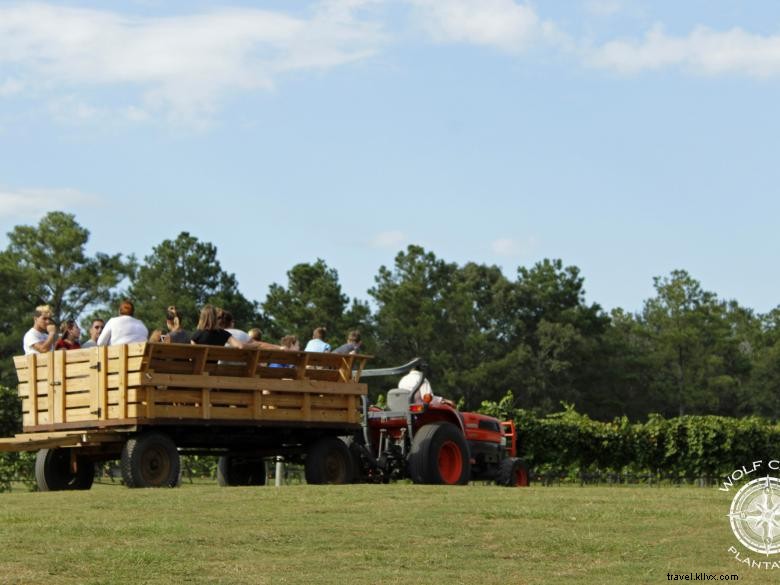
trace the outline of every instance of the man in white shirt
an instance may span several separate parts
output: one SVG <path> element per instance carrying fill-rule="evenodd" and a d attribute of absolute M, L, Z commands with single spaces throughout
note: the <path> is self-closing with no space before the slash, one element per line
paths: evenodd
<path fill-rule="evenodd" d="M 81 345 L 81 348 L 95 347 L 97 344 L 97 340 L 105 325 L 105 320 L 97 318 L 93 320 L 92 324 L 89 330 L 89 339 Z"/>
<path fill-rule="evenodd" d="M 57 327 L 51 320 L 51 311 L 48 305 L 37 306 L 34 312 L 34 316 L 33 327 L 24 335 L 23 342 L 23 348 L 25 355 L 37 353 L 45 353 L 51 350 L 55 342 Z"/>
<path fill-rule="evenodd" d="M 110 318 L 105 325 L 97 341 L 97 346 L 114 345 L 118 345 L 139 342 L 146 342 L 149 335 L 146 326 L 139 320 L 133 317 L 134 311 L 134 306 L 132 302 L 128 300 L 122 300 L 119 306 L 119 316 Z"/>

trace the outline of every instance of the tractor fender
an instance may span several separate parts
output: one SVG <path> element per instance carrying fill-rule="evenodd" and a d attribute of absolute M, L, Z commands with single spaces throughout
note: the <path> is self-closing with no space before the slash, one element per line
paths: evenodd
<path fill-rule="evenodd" d="M 466 431 L 462 417 L 458 411 L 447 403 L 443 403 L 437 404 L 431 403 L 422 414 L 417 417 L 415 426 L 415 430 L 418 430 L 424 426 L 436 422 L 448 422 L 456 426 L 465 437 Z"/>

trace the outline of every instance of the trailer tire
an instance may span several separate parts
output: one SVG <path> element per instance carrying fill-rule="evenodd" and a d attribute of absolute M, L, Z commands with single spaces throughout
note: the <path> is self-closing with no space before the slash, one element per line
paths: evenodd
<path fill-rule="evenodd" d="M 529 475 L 527 466 L 521 459 L 509 457 L 501 461 L 496 482 L 498 485 L 506 487 L 527 487 L 529 484 Z"/>
<path fill-rule="evenodd" d="M 368 480 L 367 470 L 368 466 L 364 459 L 362 452 L 365 447 L 362 442 L 357 440 L 354 436 L 346 436 L 341 438 L 349 450 L 352 459 L 353 473 L 350 483 L 366 483 Z"/>
<path fill-rule="evenodd" d="M 175 444 L 167 435 L 156 432 L 149 432 L 128 439 L 122 450 L 121 459 L 121 467 L 122 475 L 125 485 L 132 488 L 153 487 L 175 487 L 179 484 L 181 467 L 179 454 Z"/>
<path fill-rule="evenodd" d="M 352 483 L 354 476 L 354 467 L 352 455 L 346 444 L 339 438 L 328 436 L 320 439 L 311 445 L 306 455 L 304 465 L 306 482 L 310 484 L 343 484 Z"/>
<path fill-rule="evenodd" d="M 80 458 L 76 459 L 77 468 L 74 473 L 71 468 L 71 448 L 55 448 L 53 449 L 40 449 L 36 455 L 35 470 L 36 483 L 39 491 L 86 490 L 90 489 L 94 480 L 95 468 L 94 463 Z"/>
<path fill-rule="evenodd" d="M 219 485 L 223 487 L 230 486 L 262 486 L 266 484 L 266 468 L 264 459 L 250 458 L 246 458 L 230 455 L 219 457 L 217 467 L 217 480 Z"/>
<path fill-rule="evenodd" d="M 413 439 L 408 460 L 409 475 L 414 483 L 427 484 L 465 485 L 469 482 L 471 473 L 468 446 L 461 430 L 450 422 L 435 422 L 424 426 L 418 430 Z"/>

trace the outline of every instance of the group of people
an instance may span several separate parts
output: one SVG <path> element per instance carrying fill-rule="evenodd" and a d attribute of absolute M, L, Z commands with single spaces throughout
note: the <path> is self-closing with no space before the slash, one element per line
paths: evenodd
<path fill-rule="evenodd" d="M 280 349 L 300 352 L 300 343 L 296 335 L 285 335 L 278 345 L 262 341 L 262 331 L 257 327 L 246 332 L 237 328 L 232 315 L 229 311 L 206 304 L 201 311 L 196 330 L 191 333 L 182 328 L 182 317 L 175 306 L 168 306 L 165 317 L 165 329 L 156 329 L 150 334 L 143 322 L 134 317 L 134 304 L 128 300 L 122 300 L 119 305 L 119 315 L 108 320 L 94 319 L 89 330 L 89 339 L 82 344 L 80 340 L 81 332 L 75 320 L 64 320 L 58 329 L 52 320 L 52 311 L 48 305 L 37 306 L 33 314 L 33 325 L 23 338 L 24 354 L 43 353 L 56 349 L 77 349 L 95 346 L 116 345 L 139 342 L 186 343 L 243 348 Z M 362 345 L 361 333 L 356 330 L 350 331 L 346 343 L 333 350 L 326 341 L 327 331 L 325 327 L 317 327 L 303 350 L 311 352 L 358 353 Z"/>

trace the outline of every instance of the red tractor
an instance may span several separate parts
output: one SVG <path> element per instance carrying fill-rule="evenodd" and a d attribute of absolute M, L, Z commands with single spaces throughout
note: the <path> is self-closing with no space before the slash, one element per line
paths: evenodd
<path fill-rule="evenodd" d="M 516 457 L 517 443 L 513 421 L 502 422 L 490 416 L 467 412 L 460 412 L 451 401 L 433 396 L 432 392 L 420 392 L 426 384 L 427 365 L 418 358 L 405 365 L 395 368 L 364 370 L 360 377 L 394 376 L 417 372 L 415 385 L 390 390 L 387 394 L 387 408 L 383 409 L 369 405 L 364 397 L 362 432 L 347 440 L 355 469 L 355 480 L 359 482 L 387 482 L 393 479 L 410 478 L 414 483 L 462 485 L 472 480 L 491 480 L 502 486 L 527 486 L 529 482 L 528 470 L 523 461 Z"/>

